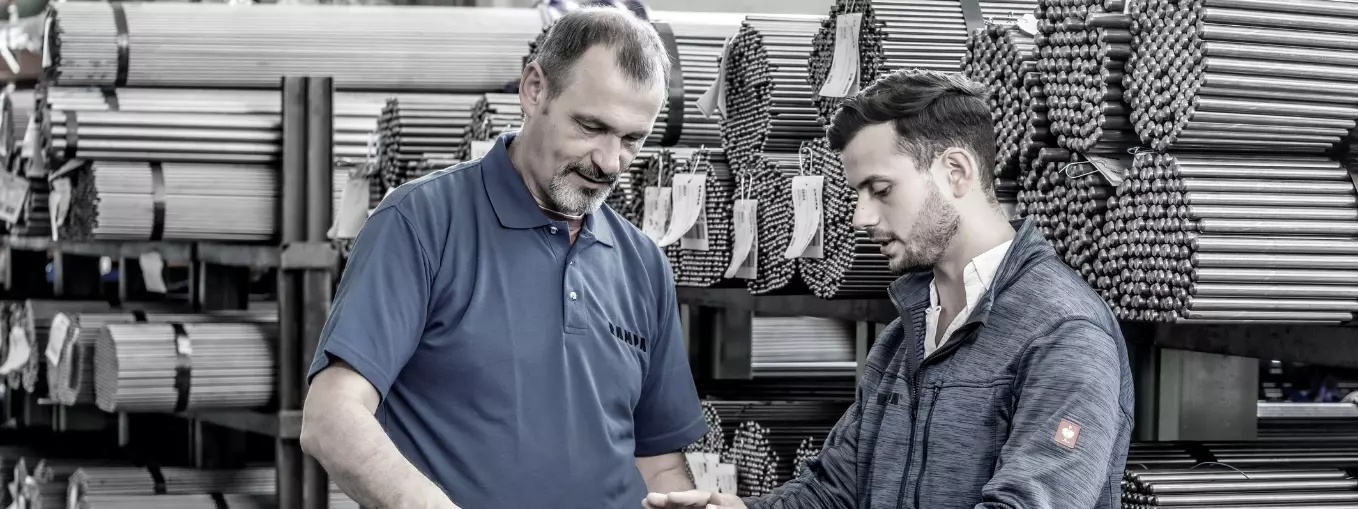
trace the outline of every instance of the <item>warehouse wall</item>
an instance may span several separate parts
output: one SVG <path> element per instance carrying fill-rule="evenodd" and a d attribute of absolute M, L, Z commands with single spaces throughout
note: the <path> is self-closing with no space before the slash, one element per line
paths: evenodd
<path fill-rule="evenodd" d="M 767 13 L 810 14 L 825 14 L 831 4 L 831 0 L 647 0 L 647 4 L 651 9 L 665 11 L 724 12 Z M 514 7 L 526 7 L 534 5 L 534 0 L 478 0 L 479 4 L 485 6 Z"/>

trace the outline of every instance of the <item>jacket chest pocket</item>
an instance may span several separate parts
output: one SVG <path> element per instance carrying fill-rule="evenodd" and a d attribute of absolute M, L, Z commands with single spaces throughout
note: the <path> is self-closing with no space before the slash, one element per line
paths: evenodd
<path fill-rule="evenodd" d="M 1009 382 L 989 384 L 947 384 L 924 388 L 924 396 L 929 400 L 919 439 L 925 450 L 919 478 L 919 501 L 942 500 L 957 501 L 956 507 L 971 507 L 980 501 L 981 491 L 996 469 L 996 463 L 1007 436 L 1009 407 L 1008 393 Z"/>

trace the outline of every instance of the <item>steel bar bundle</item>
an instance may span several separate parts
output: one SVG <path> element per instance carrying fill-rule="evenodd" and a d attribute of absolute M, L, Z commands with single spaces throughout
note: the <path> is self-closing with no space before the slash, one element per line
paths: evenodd
<path fill-rule="evenodd" d="M 647 185 L 644 181 L 644 173 L 651 163 L 651 159 L 657 156 L 661 148 L 651 146 L 641 148 L 628 167 L 620 172 L 617 183 L 606 200 L 606 204 L 625 219 L 639 228 L 643 227 L 644 201 L 644 189 Z"/>
<path fill-rule="evenodd" d="M 1066 251 L 1064 243 L 1056 234 L 1056 230 L 1061 226 L 1058 218 L 1067 188 L 1065 172 L 1074 161 L 1072 153 L 1064 148 L 1042 148 L 1020 176 L 1015 212 L 1018 217 L 1033 217 L 1036 228 L 1052 243 L 1059 255 Z"/>
<path fill-rule="evenodd" d="M 69 240 L 183 240 L 266 241 L 274 238 L 277 227 L 277 204 L 280 194 L 280 176 L 276 167 L 263 165 L 100 161 L 91 162 L 89 171 L 80 171 L 73 186 L 70 210 L 59 233 L 61 238 Z"/>
<path fill-rule="evenodd" d="M 730 43 L 725 86 L 727 116 L 721 133 L 723 146 L 730 161 L 741 165 L 765 152 L 796 153 L 802 142 L 824 136 L 824 131 L 818 122 L 810 99 L 814 91 L 805 82 L 812 41 L 822 18 L 809 16 L 749 16 Z"/>
<path fill-rule="evenodd" d="M 1057 146 L 1051 134 L 1048 101 L 1039 73 L 1033 72 L 1025 76 L 1020 100 L 1023 110 L 1020 114 L 1020 119 L 1022 132 L 1019 136 L 1017 151 L 1017 161 L 1020 174 L 1029 167 L 1042 148 Z"/>
<path fill-rule="evenodd" d="M 1358 406 L 1350 403 L 1308 403 L 1292 402 L 1276 403 L 1259 401 L 1257 413 L 1259 437 L 1274 440 L 1319 440 L 1339 442 L 1358 442 Z"/>
<path fill-rule="evenodd" d="M 1028 126 L 1024 116 L 1031 98 L 1026 92 L 1025 77 L 1036 70 L 1035 44 L 1032 35 L 1025 33 L 1016 26 L 991 24 L 984 28 L 972 31 L 967 41 L 967 50 L 962 64 L 964 75 L 986 87 L 996 134 L 996 162 L 994 176 L 1012 178 L 1019 172 L 1021 142 Z"/>
<path fill-rule="evenodd" d="M 791 186 L 792 178 L 801 172 L 799 156 L 795 153 L 763 153 L 756 156 L 739 171 L 737 195 L 748 196 L 757 201 L 757 243 L 756 248 L 757 270 L 755 278 L 748 280 L 747 285 L 751 293 L 758 295 L 779 292 L 798 292 L 805 283 L 799 276 L 799 259 L 788 259 L 783 256 L 791 243 L 794 222 Z M 748 191 L 741 190 L 741 186 L 748 187 Z"/>
<path fill-rule="evenodd" d="M 465 142 L 472 119 L 472 111 L 483 98 L 479 95 L 466 94 L 441 96 L 436 99 L 407 100 L 391 98 L 382 110 L 378 125 L 380 142 L 377 151 L 379 155 L 379 170 L 386 186 L 391 189 L 423 175 L 423 161 L 436 154 L 439 158 L 460 161 L 468 159 L 469 146 Z"/>
<path fill-rule="evenodd" d="M 664 225 L 660 233 L 661 238 L 667 232 L 673 213 L 674 206 L 673 201 L 674 192 L 673 179 L 675 172 L 673 153 L 666 149 L 662 149 L 656 152 L 655 156 L 649 159 L 642 175 L 643 191 L 643 201 L 646 188 L 655 187 L 659 191 L 664 191 L 666 195 L 670 197 L 670 213 L 660 219 L 660 224 Z M 666 246 L 660 247 L 670 265 L 672 273 L 678 273 L 682 257 L 682 253 L 679 242 Z M 652 239 L 659 242 L 659 236 Z"/>
<path fill-rule="evenodd" d="M 542 30 L 541 16 L 533 9 L 402 6 L 346 6 L 340 9 L 321 5 L 275 4 L 242 6 L 162 3 L 80 3 L 51 9 L 45 50 L 51 55 L 51 79 L 62 85 L 180 87 L 275 88 L 283 76 L 333 76 L 337 89 L 353 90 L 485 92 L 498 89 L 520 77 L 522 49 Z"/>
<path fill-rule="evenodd" d="M 50 237 L 52 232 L 49 197 L 51 190 L 51 183 L 45 178 L 39 177 L 37 178 L 28 178 L 29 188 L 28 198 L 25 202 L 22 215 L 17 223 L 10 226 L 9 233 L 18 236 L 27 236 Z"/>
<path fill-rule="evenodd" d="M 1358 11 L 1352 3 L 1339 0 L 1308 0 L 1304 2 L 1268 2 L 1241 0 L 1158 0 L 1133 2 L 1134 53 L 1128 64 L 1126 85 L 1133 123 L 1143 142 L 1158 151 L 1208 150 L 1322 153 L 1355 127 L 1358 109 L 1351 99 L 1358 90 L 1358 63 L 1352 50 L 1358 49 Z"/>
<path fill-rule="evenodd" d="M 760 444 L 767 448 L 771 470 L 765 467 L 763 477 L 772 478 L 775 487 L 792 478 L 796 465 L 797 450 L 809 437 L 822 442 L 852 401 L 814 402 L 767 401 L 711 401 L 721 417 L 724 433 L 732 437 L 731 455 L 738 461 L 742 457 L 737 451 L 744 451 L 746 461 L 759 460 Z M 752 474 L 749 485 L 758 486 L 760 468 L 744 469 L 737 463 L 738 475 L 744 476 L 747 470 Z M 738 447 L 736 442 L 742 435 L 743 427 L 746 447 Z"/>
<path fill-rule="evenodd" d="M 792 476 L 794 478 L 800 477 L 804 472 L 806 468 L 806 463 L 817 456 L 820 452 L 820 448 L 816 446 L 816 440 L 812 437 L 808 437 L 797 447 L 794 463 L 794 468 Z"/>
<path fill-rule="evenodd" d="M 4 155 L 12 162 L 19 158 L 13 156 L 28 155 L 23 153 L 23 141 L 36 104 L 34 96 L 34 90 L 29 89 L 23 90 L 11 90 L 4 93 L 2 120 L 0 127 L 8 137 L 4 141 Z"/>
<path fill-rule="evenodd" d="M 1038 0 L 836 0 L 816 36 L 814 48 L 810 57 L 811 70 L 807 78 L 813 92 L 818 92 L 828 79 L 832 67 L 839 16 L 862 13 L 861 27 L 858 34 L 857 83 L 859 88 L 866 87 L 882 75 L 905 68 L 916 68 L 948 72 L 961 72 L 969 30 L 981 28 L 985 19 L 1000 23 L 1014 20 L 1033 10 Z M 816 94 L 812 97 L 822 122 L 827 123 L 842 99 Z"/>
<path fill-rule="evenodd" d="M 467 151 L 470 155 L 470 145 L 472 141 L 489 141 L 494 140 L 500 135 L 509 131 L 516 131 L 521 126 L 523 115 L 518 96 L 513 94 L 493 93 L 486 93 L 475 105 L 472 112 L 472 122 L 470 126 L 470 133 L 465 142 L 468 146 Z"/>
<path fill-rule="evenodd" d="M 1318 156 L 1261 156 L 1191 153 L 1165 154 L 1140 153 L 1135 157 L 1132 170 L 1111 202 L 1099 248 L 1099 280 L 1119 318 L 1155 321 L 1232 321 L 1337 323 L 1351 321 L 1358 305 L 1358 205 L 1353 182 L 1341 164 Z"/>
<path fill-rule="evenodd" d="M 190 323 L 186 324 L 110 324 L 104 327 L 95 347 L 95 386 L 97 407 L 108 412 L 176 412 L 188 409 L 224 408 L 256 408 L 267 404 L 274 394 L 277 367 L 274 358 L 278 329 L 274 324 L 228 323 Z"/>
<path fill-rule="evenodd" d="M 23 488 L 17 497 L 23 500 L 17 506 L 35 509 L 65 509 L 67 505 L 67 488 L 69 478 L 82 466 L 114 466 L 120 463 L 116 461 L 100 459 L 85 459 L 81 460 L 67 459 L 45 459 L 28 458 L 20 461 L 15 470 L 15 479 L 23 479 Z"/>
<path fill-rule="evenodd" d="M 1148 508 L 1165 507 L 1263 507 L 1277 509 L 1282 508 L 1337 507 L 1331 504 L 1345 503 L 1347 508 L 1358 502 L 1358 480 L 1340 469 L 1290 470 L 1271 470 L 1211 468 L 1213 469 L 1128 471 L 1121 488 L 1123 505 Z"/>
<path fill-rule="evenodd" d="M 212 494 L 178 495 L 92 495 L 85 497 L 78 506 L 61 506 L 65 509 L 220 509 L 224 508 L 237 509 L 277 509 L 276 497 L 272 494 L 264 495 Z"/>
<path fill-rule="evenodd" d="M 1092 161 L 1063 149 L 1050 148 L 1041 150 L 1030 171 L 1023 175 L 1023 190 L 1019 192 L 1020 201 L 1015 211 L 1022 211 L 1022 215 L 1033 217 L 1036 225 L 1066 264 L 1081 274 L 1091 286 L 1098 288 L 1096 281 L 1100 275 L 1096 269 L 1099 243 L 1104 234 L 1103 227 L 1109 199 L 1117 192 Z"/>
<path fill-rule="evenodd" d="M 58 351 L 58 361 L 55 365 L 49 364 L 46 371 L 47 375 L 48 397 L 61 405 L 92 404 L 96 402 L 94 348 L 105 327 L 110 324 L 149 323 L 161 324 L 172 323 L 217 323 L 224 322 L 247 323 L 273 323 L 277 321 L 277 309 L 266 309 L 257 311 L 219 311 L 203 313 L 164 313 L 128 312 L 116 313 L 88 312 L 63 314 L 53 320 L 65 320 L 68 325 L 63 338 L 50 337 L 47 342 L 59 341 L 62 346 Z"/>
<path fill-rule="evenodd" d="M 792 317 L 754 316 L 752 324 L 751 347 L 751 368 L 754 377 L 803 377 L 854 376 L 856 369 L 855 345 L 852 324 L 839 320 L 810 317 Z"/>
<path fill-rule="evenodd" d="M 704 422 L 707 428 L 707 432 L 695 442 L 685 448 L 685 452 L 722 453 L 726 451 L 726 443 L 722 433 L 721 418 L 720 414 L 710 401 L 704 400 L 701 404 Z"/>
<path fill-rule="evenodd" d="M 725 154 L 721 149 L 663 148 L 654 161 L 666 161 L 659 165 L 664 172 L 661 176 L 662 182 L 673 183 L 673 174 L 685 172 L 703 175 L 704 182 L 703 210 L 693 228 L 685 234 L 685 239 L 666 248 L 674 273 L 676 284 L 682 286 L 709 287 L 722 282 L 732 254 L 734 242 L 734 227 L 733 206 L 736 190 L 735 178 L 726 160 Z M 706 237 L 706 250 L 695 242 L 686 248 L 684 244 Z"/>
<path fill-rule="evenodd" d="M 768 430 L 755 422 L 749 421 L 743 423 L 735 430 L 730 448 L 724 461 L 735 464 L 737 472 L 737 495 L 743 497 L 761 496 L 768 493 L 781 484 L 776 476 L 777 453 L 770 450 L 769 444 L 765 436 Z"/>
<path fill-rule="evenodd" d="M 223 494 L 228 495 L 273 495 L 275 490 L 275 470 L 271 468 L 248 468 L 236 470 L 209 470 L 189 468 L 94 467 L 77 469 L 68 479 L 68 509 L 77 509 L 94 506 L 131 507 L 129 498 L 144 497 Z M 168 507 L 152 501 L 150 507 Z"/>
<path fill-rule="evenodd" d="M 9 387 L 34 392 L 44 364 L 43 359 L 52 322 L 57 315 L 63 313 L 106 312 L 111 309 L 110 303 L 103 301 L 67 301 L 31 299 L 23 301 L 8 301 L 3 304 L 3 334 L 7 340 L 0 343 L 0 363 L 11 365 L 21 362 L 16 370 L 6 374 Z M 18 339 L 13 336 L 16 330 L 22 333 L 24 342 L 28 347 L 29 355 L 23 359 L 10 359 L 21 353 L 11 345 Z"/>
<path fill-rule="evenodd" d="M 890 272 L 887 259 L 881 252 L 880 245 L 872 241 L 867 233 L 854 227 L 852 220 L 857 201 L 857 193 L 847 185 L 839 153 L 830 149 L 827 141 L 823 137 L 803 144 L 801 163 L 805 174 L 817 174 L 825 176 L 822 199 L 823 258 L 800 258 L 798 262 L 801 275 L 816 296 L 826 299 L 857 297 L 878 297 L 884 294 L 887 287 L 896 277 Z"/>
<path fill-rule="evenodd" d="M 1037 66 L 1046 99 L 1050 133 L 1060 147 L 1084 153 L 1121 153 L 1137 143 L 1124 99 L 1123 78 L 1131 49 L 1130 17 L 1117 9 L 1115 13 L 1104 9 L 1104 0 L 1044 0 L 1036 11 L 1042 36 L 1037 39 L 1039 58 Z"/>
<path fill-rule="evenodd" d="M 1015 211 L 1017 204 L 1017 197 L 1020 190 L 1019 180 L 1006 178 L 996 178 L 994 182 L 996 198 L 1005 214 L 1007 218 L 1014 219 L 1018 217 Z"/>
<path fill-rule="evenodd" d="M 54 110 L 46 112 L 41 130 L 43 146 L 49 164 L 78 158 L 117 161 L 145 161 L 256 164 L 274 163 L 279 159 L 281 151 L 281 126 L 277 114 L 230 114 L 175 112 Z"/>

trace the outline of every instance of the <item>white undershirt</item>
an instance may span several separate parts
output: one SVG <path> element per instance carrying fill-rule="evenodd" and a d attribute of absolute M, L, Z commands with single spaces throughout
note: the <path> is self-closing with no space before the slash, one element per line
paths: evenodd
<path fill-rule="evenodd" d="M 954 332 L 966 322 L 981 297 L 988 291 L 1012 241 L 1007 241 L 973 258 L 964 269 L 964 277 L 965 307 L 954 317 L 941 337 L 938 334 L 938 323 L 942 309 L 934 282 L 930 282 L 930 306 L 926 313 L 925 359 L 931 355 L 951 337 Z"/>

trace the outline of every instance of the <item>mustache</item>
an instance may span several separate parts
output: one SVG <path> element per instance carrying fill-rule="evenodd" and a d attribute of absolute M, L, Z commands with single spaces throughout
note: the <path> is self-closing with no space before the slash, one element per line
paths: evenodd
<path fill-rule="evenodd" d="M 872 228 L 866 228 L 865 231 L 872 241 L 878 243 L 896 240 L 896 236 L 888 232 Z"/>
<path fill-rule="evenodd" d="M 568 164 L 563 170 L 563 173 L 575 172 L 589 180 L 601 183 L 612 184 L 619 178 L 619 174 L 610 174 L 604 171 L 594 164 L 587 164 L 576 162 Z"/>

